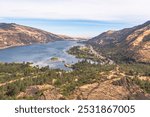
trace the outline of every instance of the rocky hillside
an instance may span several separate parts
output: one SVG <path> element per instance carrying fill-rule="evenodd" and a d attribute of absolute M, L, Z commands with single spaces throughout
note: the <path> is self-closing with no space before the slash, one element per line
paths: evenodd
<path fill-rule="evenodd" d="M 143 62 L 150 63 L 150 21 L 147 22 L 141 25 L 130 28 L 126 28 L 118 31 L 108 31 L 101 34 L 89 40 L 88 43 L 91 44 L 97 48 L 99 48 L 99 51 L 103 52 L 103 54 L 105 54 L 110 57 L 115 58 L 120 58 L 126 60 L 131 60 L 139 62 Z"/>
<path fill-rule="evenodd" d="M 17 94 L 17 98 L 20 99 L 30 97 L 36 97 L 36 96 L 38 92 L 43 92 L 39 95 L 38 99 L 51 100 L 65 99 L 74 100 L 150 100 L 150 94 L 143 90 L 140 86 L 135 83 L 135 80 L 139 80 L 141 82 L 140 78 L 145 78 L 142 76 L 137 77 L 137 79 L 134 79 L 134 76 L 128 75 L 120 69 L 118 65 L 117 67 L 110 71 L 106 73 L 102 72 L 100 73 L 101 77 L 97 82 L 89 83 L 75 88 L 73 92 L 68 95 L 67 97 L 64 95 L 62 95 L 60 90 L 63 90 L 56 87 L 53 85 L 43 84 L 45 85 L 36 85 L 27 87 L 27 88 L 24 92 L 20 92 L 18 96 Z M 146 79 L 142 79 L 143 81 L 148 82 L 147 80 L 150 77 L 145 77 Z M 72 87 L 69 87 L 69 91 L 71 88 Z"/>
<path fill-rule="evenodd" d="M 12 23 L 9 24 L 5 23 L 0 23 L 0 48 L 5 48 L 9 47 L 14 46 L 26 45 L 36 43 L 44 43 L 52 41 L 68 39 L 71 39 L 71 37 L 69 37 L 62 35 L 58 35 L 48 32 L 38 29 L 29 27 L 16 24 Z"/>

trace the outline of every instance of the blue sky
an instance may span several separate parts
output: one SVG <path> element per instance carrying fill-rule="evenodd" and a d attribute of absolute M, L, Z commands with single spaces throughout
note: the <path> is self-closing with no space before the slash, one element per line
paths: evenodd
<path fill-rule="evenodd" d="M 63 34 L 73 36 L 90 37 L 95 36 L 99 34 L 104 31 L 121 29 L 127 27 L 131 27 L 138 24 L 143 23 L 150 19 L 150 12 L 149 14 L 150 9 L 149 4 L 150 4 L 150 0 L 0 0 L 0 22 L 18 23 L 19 24 L 30 26 L 46 30 L 55 33 L 59 34 Z"/>
<path fill-rule="evenodd" d="M 133 24 L 127 23 L 111 22 L 105 21 L 87 20 L 61 20 L 41 19 L 28 19 L 8 18 L 4 18 L 0 20 L 1 22 L 10 23 L 15 23 L 24 25 L 34 27 L 41 29 L 58 34 L 62 34 L 71 36 L 82 37 L 92 37 L 98 35 L 103 32 L 109 30 L 116 30 L 131 26 L 133 26 Z"/>

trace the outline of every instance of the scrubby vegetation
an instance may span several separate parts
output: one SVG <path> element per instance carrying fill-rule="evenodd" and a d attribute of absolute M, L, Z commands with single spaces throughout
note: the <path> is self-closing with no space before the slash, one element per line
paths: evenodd
<path fill-rule="evenodd" d="M 125 53 L 127 53 L 123 50 L 121 50 L 122 48 L 119 49 L 114 46 L 113 43 L 111 46 L 111 44 L 108 46 L 102 47 L 98 44 L 93 43 L 91 44 L 95 51 L 98 51 L 96 52 L 100 53 L 107 58 L 109 58 L 115 62 L 118 63 L 126 63 L 135 62 L 135 60 L 131 58 L 130 58 L 127 56 L 126 55 Z"/>
<path fill-rule="evenodd" d="M 117 77 L 120 77 L 119 72 L 123 73 L 126 76 L 132 76 L 134 82 L 142 88 L 145 92 L 150 93 L 150 84 L 149 80 L 142 80 L 138 79 L 138 76 L 145 76 L 150 78 L 150 66 L 149 64 L 137 63 L 133 62 L 125 63 L 127 62 L 122 63 L 112 64 L 100 64 L 100 62 L 94 63 L 90 63 L 87 59 L 95 60 L 95 56 L 94 58 L 92 54 L 90 56 L 88 52 L 88 48 L 79 48 L 82 49 L 78 51 L 79 47 L 73 47 L 69 53 L 79 56 L 78 57 L 84 58 L 84 60 L 73 65 L 72 66 L 73 71 L 66 71 L 58 69 L 51 69 L 48 67 L 49 66 L 40 68 L 37 66 L 33 67 L 30 63 L 0 63 L 0 99 L 20 99 L 20 98 L 16 97 L 21 93 L 19 92 L 25 92 L 28 87 L 36 85 L 42 85 L 46 84 L 51 85 L 55 87 L 60 91 L 58 92 L 64 96 L 64 97 L 68 97 L 74 90 L 83 85 L 108 80 L 107 78 L 112 72 L 116 71 L 115 75 L 117 75 Z M 22 99 L 37 99 L 41 96 L 43 92 L 39 91 L 33 96 L 28 96 L 21 98 Z M 116 68 L 120 69 L 118 70 L 118 72 Z"/>
<path fill-rule="evenodd" d="M 120 66 L 121 71 L 123 71 L 128 75 L 134 75 L 149 76 L 150 78 L 150 65 L 148 64 L 136 63 L 132 63 L 128 64 L 130 63 L 126 64 L 125 63 L 123 64 L 118 65 Z"/>
<path fill-rule="evenodd" d="M 7 64 L 9 63 L 2 64 L 1 62 L 0 67 L 0 99 L 17 99 L 17 95 L 21 92 L 23 92 L 30 86 L 47 84 L 52 85 L 58 88 L 61 94 L 66 97 L 70 95 L 76 88 L 86 84 L 88 84 L 96 82 L 100 82 L 105 79 L 106 81 L 107 79 L 107 74 L 111 71 L 116 69 L 116 65 L 108 65 L 110 64 L 104 65 L 96 64 L 92 64 L 85 60 L 85 61 L 80 62 L 73 65 L 73 71 L 68 72 L 58 69 L 49 69 L 49 67 L 37 68 L 39 67 L 31 67 L 29 63 L 19 63 L 13 63 Z M 145 66 L 130 64 L 124 64 L 120 65 L 120 70 L 125 72 L 127 76 L 128 75 L 133 76 L 142 75 L 149 76 L 150 72 L 150 67 L 145 65 Z M 150 85 L 148 81 L 144 81 L 136 79 L 134 79 L 136 83 L 137 84 L 144 90 L 149 93 L 150 93 Z M 38 93 L 33 97 L 24 97 L 24 99 L 38 99 L 39 95 L 40 94 Z M 105 76 L 101 75 L 101 73 L 105 73 Z"/>
<path fill-rule="evenodd" d="M 145 42 L 150 41 L 150 35 L 146 36 L 145 36 L 143 40 Z"/>
<path fill-rule="evenodd" d="M 150 93 L 150 81 L 146 80 L 141 80 L 137 78 L 134 78 L 133 81 L 142 88 L 145 92 Z"/>
<path fill-rule="evenodd" d="M 95 61 L 101 61 L 101 59 L 93 53 L 91 51 L 90 47 L 86 46 L 75 46 L 71 48 L 67 51 L 69 54 L 75 55 L 77 58 L 89 59 Z"/>
<path fill-rule="evenodd" d="M 84 84 L 96 82 L 96 81 L 101 79 L 99 73 L 105 71 L 109 71 L 115 68 L 115 65 L 105 65 L 93 64 L 86 62 L 88 61 L 83 61 L 74 65 L 73 68 L 74 69 L 72 72 L 68 72 L 58 69 L 50 69 L 47 67 L 40 68 L 36 67 L 31 67 L 29 63 L 24 64 L 26 63 L 21 64 L 17 63 L 13 63 L 7 64 L 9 63 L 2 64 L 1 62 L 0 67 L 0 75 L 1 73 L 0 82 L 0 99 L 16 99 L 16 97 L 20 92 L 25 91 L 25 89 L 29 86 L 37 85 L 48 84 L 53 85 L 60 89 L 60 91 L 64 96 L 68 96 L 76 87 L 84 85 Z M 25 98 L 28 99 L 28 98 L 29 97 Z"/>

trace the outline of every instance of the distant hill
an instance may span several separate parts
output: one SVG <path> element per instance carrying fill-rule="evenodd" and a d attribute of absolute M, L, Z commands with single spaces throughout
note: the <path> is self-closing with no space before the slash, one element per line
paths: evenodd
<path fill-rule="evenodd" d="M 73 39 L 73 38 L 66 36 L 62 35 L 58 35 L 48 32 L 38 29 L 26 26 L 19 25 L 14 23 L 0 23 L 0 48 L 5 48 L 14 46 L 18 46 L 31 44 L 36 43 L 45 43 L 53 41 L 69 39 Z"/>
<path fill-rule="evenodd" d="M 108 31 L 101 34 L 89 40 L 88 41 L 87 43 L 91 44 L 97 48 L 99 48 L 99 51 L 106 55 L 106 56 L 117 59 L 121 58 L 123 60 L 131 60 L 139 62 L 143 62 L 150 63 L 150 21 L 147 22 L 141 25 L 136 26 L 131 28 L 127 28 L 117 31 Z"/>

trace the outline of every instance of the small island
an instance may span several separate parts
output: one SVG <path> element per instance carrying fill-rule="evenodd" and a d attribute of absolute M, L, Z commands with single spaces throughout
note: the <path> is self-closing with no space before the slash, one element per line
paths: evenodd
<path fill-rule="evenodd" d="M 51 57 L 51 59 L 49 60 L 54 61 L 58 61 L 60 59 L 57 57 Z"/>

